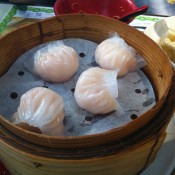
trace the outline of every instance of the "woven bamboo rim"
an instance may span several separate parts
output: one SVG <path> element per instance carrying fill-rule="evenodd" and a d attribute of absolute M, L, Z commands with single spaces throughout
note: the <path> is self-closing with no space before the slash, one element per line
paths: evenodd
<path fill-rule="evenodd" d="M 129 148 L 123 150 L 113 155 L 105 157 L 97 157 L 88 159 L 84 159 L 78 160 L 80 159 L 69 160 L 39 156 L 35 154 L 28 153 L 17 148 L 5 142 L 4 141 L 0 142 L 1 152 L 2 159 L 8 169 L 13 175 L 17 175 L 22 174 L 27 175 L 36 174 L 47 175 L 51 173 L 53 175 L 63 174 L 70 175 L 79 175 L 83 174 L 87 175 L 91 174 L 92 175 L 108 175 L 106 174 L 115 175 L 115 174 L 122 175 L 126 175 L 130 174 L 132 175 L 139 174 L 154 160 L 155 156 L 163 141 L 166 133 L 161 133 L 159 140 L 156 135 L 146 139 L 140 143 Z"/>
<path fill-rule="evenodd" d="M 2 127 L 1 132 L 5 129 L 8 133 L 15 134 L 15 140 L 21 138 L 27 142 L 30 143 L 48 148 L 68 149 L 91 148 L 115 142 L 123 139 L 124 140 L 146 126 L 150 122 L 153 120 L 158 120 L 161 114 L 159 112 L 163 106 L 171 87 L 173 74 L 171 66 L 167 58 L 160 48 L 149 38 L 140 32 L 124 23 L 105 17 L 93 15 L 77 14 L 72 15 L 63 15 L 40 21 L 35 22 L 19 29 L 7 35 L 0 39 L 0 51 L 1 55 L 0 64 L 0 75 L 3 75 L 20 55 L 35 46 L 47 42 L 58 39 L 69 38 L 78 38 L 87 39 L 99 43 L 108 37 L 110 31 L 114 31 L 121 35 L 129 45 L 133 46 L 145 59 L 148 65 L 143 69 L 151 81 L 155 91 L 157 99 L 156 105 L 150 110 L 149 110 L 140 117 L 129 123 L 121 127 L 103 133 L 85 136 L 69 137 L 52 137 L 33 133 L 20 128 L 11 123 L 2 116 L 0 116 L 0 123 Z"/>
<path fill-rule="evenodd" d="M 7 128 L 1 127 L 1 131 L 0 134 L 2 141 L 7 143 L 15 148 L 24 152 L 44 157 L 57 158 L 66 160 L 72 160 L 102 157 L 113 155 L 118 153 L 122 151 L 122 150 L 129 149 L 136 146 L 136 147 L 141 144 L 142 144 L 143 148 L 145 143 L 144 141 L 153 138 L 155 145 L 153 146 L 156 146 L 162 136 L 160 135 L 165 135 L 165 130 L 170 120 L 174 113 L 173 109 L 175 104 L 173 103 L 175 100 L 175 96 L 172 95 L 175 91 L 175 83 L 172 83 L 174 84 L 173 85 L 170 91 L 163 107 L 159 112 L 158 115 L 160 117 L 154 119 L 135 133 L 133 133 L 124 138 L 118 140 L 114 138 L 114 141 L 107 144 L 100 145 L 96 145 L 92 148 L 93 147 L 84 147 L 84 145 L 80 146 L 76 149 L 74 146 L 66 148 L 66 144 L 64 149 L 57 148 L 53 148 L 42 144 L 42 146 L 37 144 L 30 143 L 26 140 L 18 138 L 15 134 L 11 133 Z M 62 144 L 65 144 L 64 140 Z M 175 75 L 174 77 L 174 81 L 175 82 Z"/>
<path fill-rule="evenodd" d="M 172 89 L 166 101 L 167 105 L 160 112 L 160 120 L 155 122 L 153 121 L 148 127 L 142 128 L 147 130 L 145 133 L 141 131 L 142 134 L 137 133 L 135 136 L 139 135 L 143 137 L 139 140 L 135 138 L 126 144 L 125 145 L 123 141 L 123 148 L 119 151 L 112 154 L 108 155 L 99 156 L 98 154 L 94 157 L 77 157 L 65 158 L 51 156 L 47 156 L 38 154 L 36 150 L 28 151 L 33 148 L 33 145 L 26 150 L 22 149 L 24 145 L 20 145 L 9 139 L 9 134 L 4 137 L 1 137 L 2 139 L 0 143 L 0 156 L 8 169 L 13 175 L 18 175 L 20 174 L 29 175 L 33 174 L 46 175 L 50 174 L 52 171 L 52 175 L 62 174 L 71 175 L 79 175 L 83 174 L 88 175 L 108 175 L 106 174 L 115 175 L 126 175 L 130 174 L 132 175 L 139 174 L 145 170 L 150 164 L 154 159 L 159 149 L 163 142 L 166 135 L 165 133 L 165 129 L 173 113 L 172 108 L 172 100 L 174 100 L 172 97 Z M 104 151 L 101 146 L 97 148 L 94 148 L 94 150 L 99 150 L 102 152 Z M 111 149 L 111 146 L 115 145 L 108 145 L 108 153 Z M 155 126 L 160 126 L 158 127 L 155 131 Z M 59 154 L 56 151 L 54 155 Z M 69 153 L 69 150 L 64 153 Z M 166 117 L 166 123 L 165 120 L 165 115 Z M 135 141 L 134 144 L 131 142 Z M 73 150 L 76 152 L 78 150 Z M 160 121 L 163 120 L 164 122 Z"/>

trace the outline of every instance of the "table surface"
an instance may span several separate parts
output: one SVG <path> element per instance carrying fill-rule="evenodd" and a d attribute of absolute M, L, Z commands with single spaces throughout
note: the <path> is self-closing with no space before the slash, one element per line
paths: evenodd
<path fill-rule="evenodd" d="M 38 19 L 42 19 L 47 18 L 53 16 L 55 16 L 52 6 L 25 6 L 15 5 L 7 3 L 0 3 L 0 37 L 1 37 L 10 32 L 20 27 L 30 23 Z M 140 175 L 175 175 L 175 169 L 174 171 L 175 163 L 175 153 L 174 155 L 175 149 L 175 115 L 170 122 L 167 128 L 166 133 L 167 131 L 167 136 L 156 157 L 152 164 Z M 147 27 L 152 24 L 161 19 L 165 17 L 155 16 L 145 15 L 141 15 L 137 17 L 129 24 L 139 30 L 144 31 L 146 27 Z M 9 174 L 1 162 L 0 164 L 0 175 L 7 175 Z M 49 4 L 51 5 L 54 1 L 53 1 Z M 2 2 L 6 2 L 8 1 L 4 1 Z"/>

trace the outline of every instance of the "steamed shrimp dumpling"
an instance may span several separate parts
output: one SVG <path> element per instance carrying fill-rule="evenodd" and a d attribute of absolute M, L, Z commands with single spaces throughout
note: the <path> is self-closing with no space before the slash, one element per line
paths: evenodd
<path fill-rule="evenodd" d="M 124 40 L 117 35 L 112 36 L 114 37 L 105 40 L 98 45 L 95 52 L 95 58 L 98 65 L 100 65 L 101 68 L 111 70 L 117 70 L 119 71 L 118 74 L 119 77 L 123 76 L 128 72 L 133 71 L 136 69 L 137 61 L 135 57 L 136 53 L 136 52 L 132 47 L 128 46 Z"/>
<path fill-rule="evenodd" d="M 34 56 L 34 70 L 36 73 L 38 75 L 44 80 L 51 82 L 57 83 L 64 82 L 68 80 L 74 75 L 77 70 L 79 66 L 79 59 L 75 50 L 74 49 L 59 42 L 53 42 L 47 46 L 37 51 Z"/>
<path fill-rule="evenodd" d="M 117 109 L 117 102 L 115 98 L 119 97 L 118 96 L 117 79 L 116 81 L 117 75 L 117 71 L 106 70 L 96 67 L 95 68 L 91 68 L 83 72 L 80 76 L 77 82 L 75 89 L 74 96 L 77 103 L 80 107 L 94 114 L 104 114 L 113 111 Z"/>
<path fill-rule="evenodd" d="M 53 91 L 46 88 L 41 87 L 37 87 L 28 91 L 20 97 L 20 104 L 18 108 L 16 113 L 13 116 L 13 123 L 19 126 L 22 125 L 26 126 L 26 124 L 27 124 L 32 127 L 37 128 L 44 134 L 46 135 L 55 136 L 63 135 L 64 131 L 63 121 L 64 117 L 64 105 L 62 97 Z"/>

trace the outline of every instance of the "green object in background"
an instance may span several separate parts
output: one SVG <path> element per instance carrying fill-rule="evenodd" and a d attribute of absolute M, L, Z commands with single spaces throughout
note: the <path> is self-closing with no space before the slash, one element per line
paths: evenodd
<path fill-rule="evenodd" d="M 15 14 L 16 14 L 17 10 L 17 6 L 14 5 L 9 12 L 5 17 L 0 24 L 0 34 L 4 29 L 5 31 L 5 29 L 7 25 L 12 19 Z"/>
<path fill-rule="evenodd" d="M 31 7 L 30 5 L 30 7 L 18 5 L 18 7 L 17 5 L 18 10 L 24 11 L 28 10 L 26 11 L 39 12 L 53 13 L 55 11 L 53 9 L 49 9 L 40 7 Z"/>
<path fill-rule="evenodd" d="M 141 15 L 140 16 L 136 16 L 138 17 L 134 18 L 142 21 L 147 21 L 145 20 L 156 22 L 160 20 L 160 18 L 159 18 L 148 16 L 144 15 L 146 16 Z"/>
<path fill-rule="evenodd" d="M 54 12 L 53 7 L 45 7 L 35 6 L 19 5 L 1 4 L 0 2 L 0 34 L 2 34 L 7 27 L 8 24 L 12 21 L 13 21 L 13 17 L 22 18 L 20 19 L 25 18 L 36 19 L 42 19 L 50 17 L 55 15 Z"/>

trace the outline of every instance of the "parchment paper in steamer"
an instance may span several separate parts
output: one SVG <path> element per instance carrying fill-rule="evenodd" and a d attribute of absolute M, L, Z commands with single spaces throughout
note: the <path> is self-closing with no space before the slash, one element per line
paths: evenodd
<path fill-rule="evenodd" d="M 123 116 L 119 115 L 116 111 L 110 113 L 106 115 L 95 115 L 91 114 L 84 110 L 79 108 L 76 103 L 74 99 L 74 89 L 78 78 L 81 73 L 85 70 L 89 68 L 94 66 L 98 66 L 95 62 L 94 54 L 97 44 L 87 40 L 79 39 L 66 39 L 62 41 L 67 45 L 74 48 L 79 55 L 80 66 L 76 74 L 68 81 L 64 83 L 60 84 L 49 83 L 44 81 L 38 77 L 33 73 L 33 54 L 39 49 L 43 47 L 49 43 L 43 44 L 32 49 L 25 53 L 16 61 L 5 75 L 0 78 L 0 113 L 9 120 L 11 120 L 11 116 L 17 109 L 21 95 L 31 88 L 40 86 L 46 87 L 55 91 L 59 93 L 63 98 L 65 105 L 65 120 L 64 118 L 65 134 L 67 136 L 74 136 L 92 134 L 103 132 L 123 125 L 138 117 L 152 107 L 155 103 L 155 98 L 153 89 L 150 82 L 144 73 L 140 69 L 135 72 L 128 73 L 125 77 L 118 79 L 118 87 L 119 95 L 117 99 L 123 108 L 125 112 Z"/>

